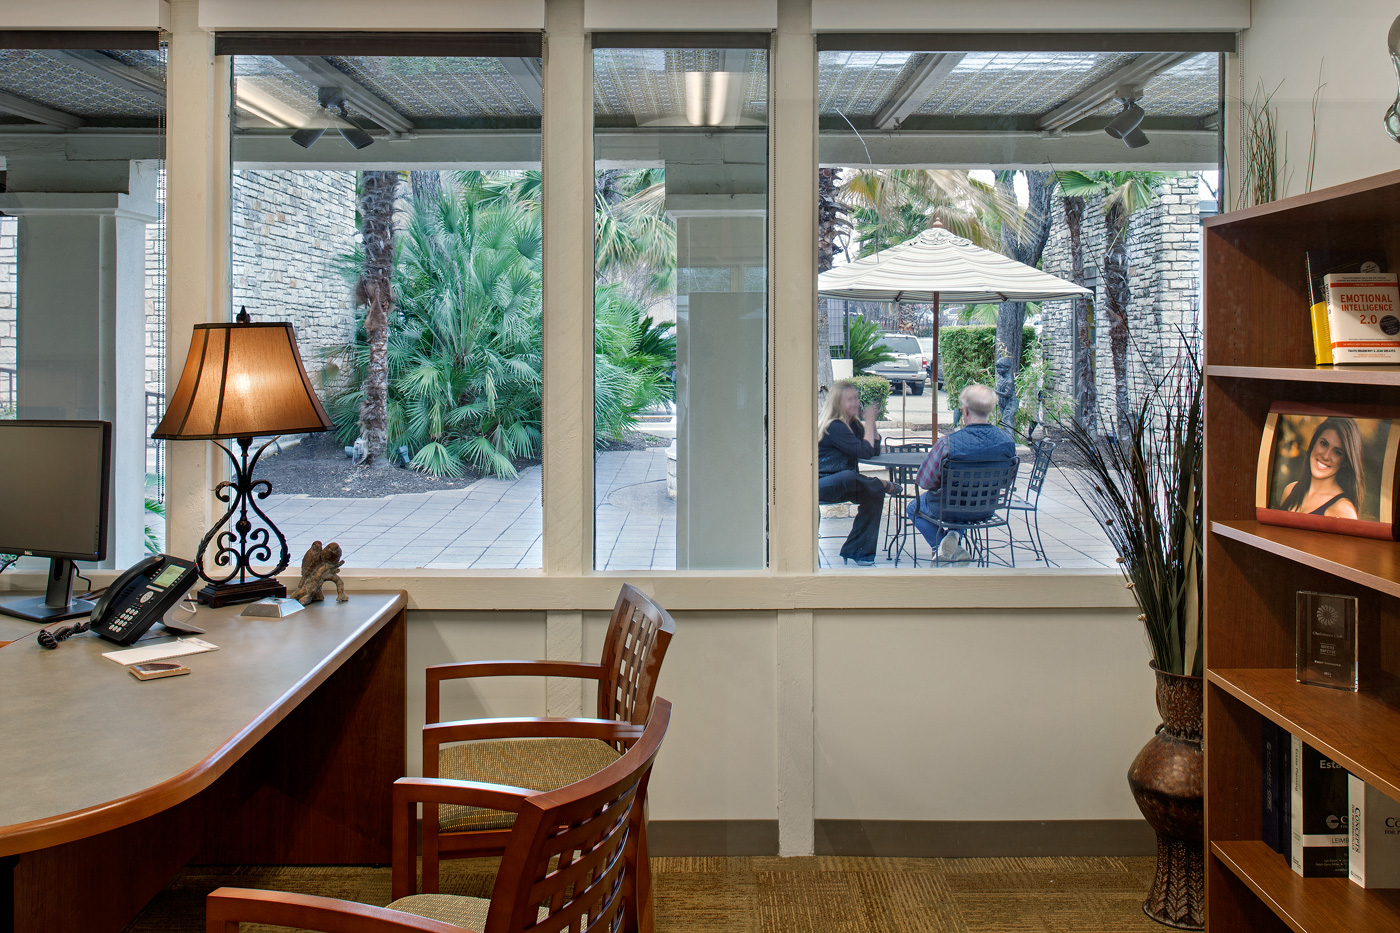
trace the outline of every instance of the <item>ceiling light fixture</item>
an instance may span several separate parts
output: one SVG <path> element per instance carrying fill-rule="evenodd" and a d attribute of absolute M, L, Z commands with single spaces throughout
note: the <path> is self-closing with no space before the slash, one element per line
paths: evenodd
<path fill-rule="evenodd" d="M 720 126 L 726 124 L 726 112 L 732 75 L 728 72 L 706 72 L 693 71 L 685 73 L 685 121 L 692 126 Z"/>
<path fill-rule="evenodd" d="M 306 125 L 291 135 L 291 141 L 304 148 L 309 148 L 329 129 L 334 127 L 346 142 L 358 151 L 373 143 L 373 137 L 348 115 L 346 98 L 342 90 L 336 87 L 324 87 L 319 89 L 318 97 L 320 105 L 317 112 Z M 331 113 L 331 108 L 338 109 L 338 117 Z"/>
<path fill-rule="evenodd" d="M 274 126 L 289 128 L 303 127 L 307 122 L 306 114 L 287 104 L 255 84 L 248 77 L 237 77 L 235 81 L 235 93 L 238 106 L 260 119 Z"/>
<path fill-rule="evenodd" d="M 1145 111 L 1136 103 L 1144 96 L 1141 87 L 1121 87 L 1114 96 L 1124 107 L 1105 127 L 1105 132 L 1111 137 L 1122 140 L 1128 148 L 1135 149 L 1146 145 L 1150 140 L 1139 128 L 1145 117 Z"/>

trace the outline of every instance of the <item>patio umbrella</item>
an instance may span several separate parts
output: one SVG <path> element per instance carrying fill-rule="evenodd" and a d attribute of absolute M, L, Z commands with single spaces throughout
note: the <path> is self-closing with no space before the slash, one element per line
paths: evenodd
<path fill-rule="evenodd" d="M 1090 294 L 1087 289 L 977 245 L 953 234 L 937 222 L 913 239 L 819 274 L 818 296 L 867 301 L 933 304 L 935 374 L 937 370 L 939 306 L 941 302 L 968 303 L 1003 301 L 1036 301 Z M 934 405 L 934 428 L 936 433 L 938 411 Z"/>

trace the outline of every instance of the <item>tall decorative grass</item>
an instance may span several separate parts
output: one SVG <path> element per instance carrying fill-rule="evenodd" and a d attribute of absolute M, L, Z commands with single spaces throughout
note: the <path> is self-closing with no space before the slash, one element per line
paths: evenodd
<path fill-rule="evenodd" d="M 1074 488 L 1116 550 L 1121 571 L 1138 604 L 1154 662 L 1162 672 L 1200 676 L 1203 668 L 1202 616 L 1203 564 L 1203 425 L 1201 413 L 1202 382 L 1195 340 L 1190 342 L 1166 375 L 1149 389 L 1137 403 L 1128 438 L 1101 437 L 1089 433 L 1072 420 L 1061 422 L 1067 441 L 1087 465 L 1086 475 Z"/>

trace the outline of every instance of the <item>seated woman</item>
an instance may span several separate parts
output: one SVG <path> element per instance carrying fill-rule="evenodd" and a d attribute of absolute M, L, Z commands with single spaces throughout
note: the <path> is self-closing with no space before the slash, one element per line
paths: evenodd
<path fill-rule="evenodd" d="M 1322 422 L 1314 432 L 1309 444 L 1303 478 L 1285 486 L 1281 509 L 1339 518 L 1358 519 L 1359 491 L 1364 487 L 1364 472 L 1361 434 L 1352 418 L 1330 417 Z"/>
<path fill-rule="evenodd" d="M 873 567 L 878 542 L 879 522 L 886 493 L 897 491 L 897 485 L 859 473 L 859 459 L 880 454 L 880 437 L 875 428 L 879 407 L 873 404 L 861 410 L 858 390 L 852 383 L 842 380 L 834 384 L 822 408 L 818 424 L 819 503 L 826 504 L 840 502 L 856 502 L 858 512 L 846 541 L 840 552 L 844 562 Z"/>

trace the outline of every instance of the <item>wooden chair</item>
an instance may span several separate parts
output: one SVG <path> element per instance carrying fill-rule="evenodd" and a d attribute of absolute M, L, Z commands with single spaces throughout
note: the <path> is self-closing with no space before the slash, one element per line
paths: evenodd
<path fill-rule="evenodd" d="M 635 887 L 641 808 L 651 768 L 670 720 L 671 703 L 659 698 L 644 729 L 633 724 L 559 721 L 566 732 L 595 734 L 600 740 L 631 739 L 629 751 L 599 772 L 560 789 L 545 791 L 425 778 L 401 778 L 394 787 L 393 833 L 395 849 L 413 849 L 418 801 L 467 803 L 511 812 L 515 816 L 490 899 L 437 894 L 418 894 L 396 899 L 385 909 L 336 899 L 283 892 L 221 888 L 209 894 L 206 906 L 207 933 L 237 933 L 240 921 L 333 933 L 460 933 L 463 928 L 490 933 L 520 933 L 533 928 L 580 933 L 619 933 L 637 928 L 638 896 Z M 402 871 L 413 872 L 412 864 L 394 861 L 395 887 Z"/>
<path fill-rule="evenodd" d="M 422 770 L 425 777 L 496 783 L 542 791 L 570 784 L 598 771 L 617 760 L 627 742 L 582 736 L 537 738 L 529 719 L 440 722 L 440 688 L 443 681 L 488 676 L 536 676 L 584 678 L 598 681 L 596 715 L 598 721 L 642 724 L 652 703 L 657 679 L 675 624 L 667 612 L 633 586 L 624 583 L 613 611 L 600 662 L 538 661 L 493 661 L 440 664 L 427 668 L 426 701 Z M 424 801 L 422 828 L 422 888 L 426 894 L 439 890 L 439 859 L 501 854 L 515 816 L 512 812 L 486 806 Z M 394 897 L 410 895 L 414 890 L 394 888 Z M 642 886 L 649 890 L 646 865 L 642 865 Z"/>

